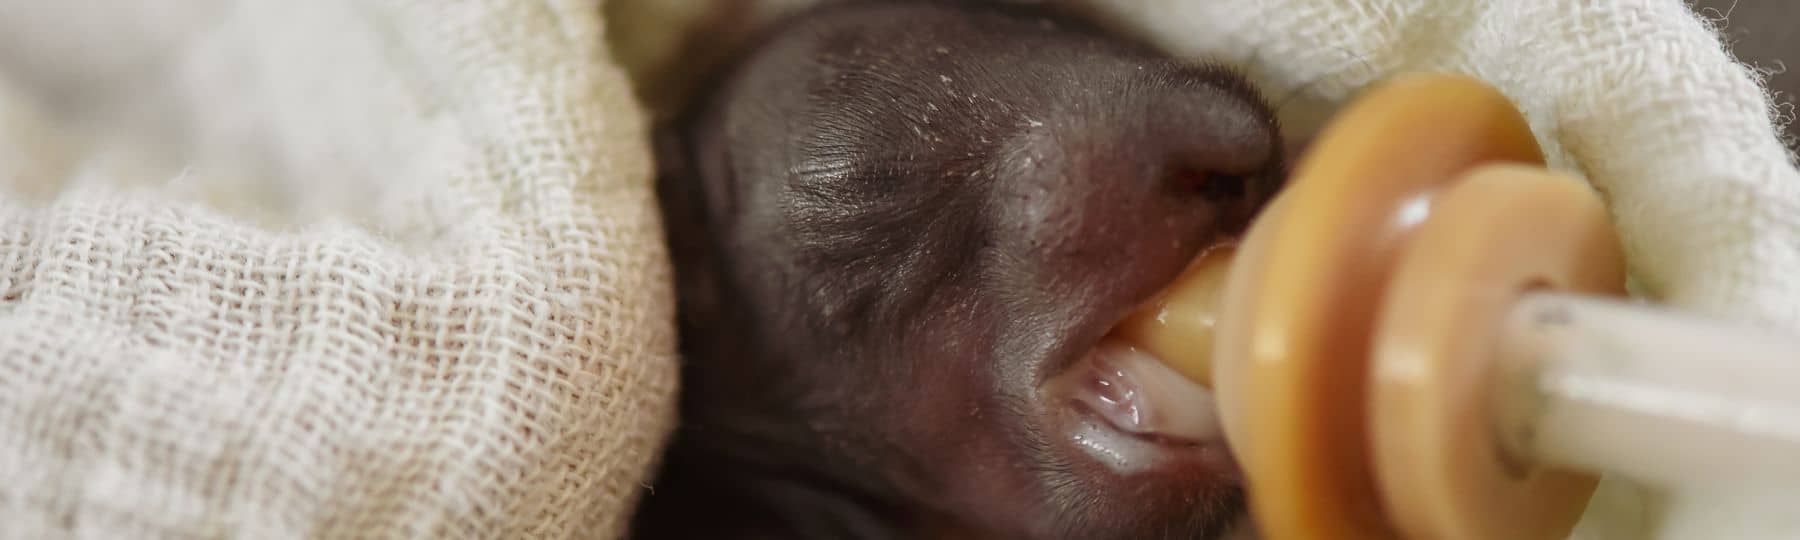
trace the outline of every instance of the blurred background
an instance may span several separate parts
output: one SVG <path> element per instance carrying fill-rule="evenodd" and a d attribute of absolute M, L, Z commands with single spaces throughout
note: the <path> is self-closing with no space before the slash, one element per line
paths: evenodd
<path fill-rule="evenodd" d="M 1800 1 L 1790 0 L 1690 0 L 1690 6 L 1703 17 L 1717 21 L 1724 18 L 1722 32 L 1727 45 L 1743 61 L 1769 72 L 1768 85 L 1776 94 L 1775 100 L 1786 116 L 1793 117 L 1795 95 L 1800 93 L 1800 74 L 1793 73 L 1796 64 L 1800 64 Z M 1788 146 L 1792 151 L 1800 147 L 1800 127 L 1790 121 L 1786 128 Z"/>

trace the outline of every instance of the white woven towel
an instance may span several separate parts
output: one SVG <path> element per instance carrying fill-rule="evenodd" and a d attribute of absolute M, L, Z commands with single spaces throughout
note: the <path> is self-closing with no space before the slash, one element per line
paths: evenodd
<path fill-rule="evenodd" d="M 670 292 L 640 112 L 607 56 L 595 0 L 156 0 L 0 0 L 0 538 L 605 538 L 618 536 L 673 419 L 674 367 Z"/>
<path fill-rule="evenodd" d="M 1761 89 L 1758 71 L 1738 62 L 1725 51 L 1713 27 L 1677 0 L 1007 0 L 1072 7 L 1188 58 L 1221 60 L 1247 69 L 1279 107 L 1284 121 L 1304 135 L 1355 92 L 1395 75 L 1420 71 L 1469 73 L 1485 79 L 1513 98 L 1526 113 L 1555 167 L 1585 176 L 1604 192 L 1626 244 L 1634 277 L 1644 294 L 1672 306 L 1754 324 L 1800 332 L 1800 175 L 1778 137 L 1777 124 L 1787 120 Z M 1800 539 L 1800 494 L 1684 493 L 1655 498 L 1615 482 L 1607 482 L 1576 537 L 1584 539 Z M 675 24 L 720 24 L 703 14 L 740 0 L 614 0 L 620 11 Z M 678 41 L 625 38 L 628 65 L 657 84 L 686 67 Z M 756 9 L 736 13 L 775 13 L 823 0 L 755 0 Z"/>

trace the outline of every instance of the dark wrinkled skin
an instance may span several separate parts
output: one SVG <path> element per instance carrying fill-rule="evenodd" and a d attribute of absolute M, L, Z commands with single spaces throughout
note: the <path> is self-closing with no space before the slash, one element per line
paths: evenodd
<path fill-rule="evenodd" d="M 1114 323 L 1170 281 L 1200 250 L 1236 235 L 1276 188 L 1283 161 L 1275 120 L 1255 92 L 1228 68 L 1176 63 L 1142 47 L 1027 8 L 881 2 L 824 8 L 776 28 L 661 135 L 661 195 L 678 272 L 683 354 L 682 424 L 634 527 L 635 538 L 1207 538 L 1243 513 L 1240 487 L 1213 472 L 1177 468 L 1154 476 L 1119 476 L 1074 450 L 1052 421 L 1066 405 L 1038 397 L 1039 386 L 1090 349 Z"/>

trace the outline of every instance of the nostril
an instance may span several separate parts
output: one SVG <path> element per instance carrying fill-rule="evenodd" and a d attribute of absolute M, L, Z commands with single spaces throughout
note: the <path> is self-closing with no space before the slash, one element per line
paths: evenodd
<path fill-rule="evenodd" d="M 1166 178 L 1170 191 L 1197 208 L 1206 208 L 1211 217 L 1210 230 L 1230 237 L 1244 233 L 1253 219 L 1273 196 L 1273 190 L 1279 189 L 1282 175 L 1265 170 L 1252 173 L 1237 173 L 1224 170 L 1186 165 L 1171 167 Z"/>
<path fill-rule="evenodd" d="M 1172 171 L 1171 184 L 1180 193 L 1197 195 L 1209 201 L 1224 202 L 1244 198 L 1248 192 L 1250 179 L 1248 176 L 1190 167 L 1177 167 Z"/>

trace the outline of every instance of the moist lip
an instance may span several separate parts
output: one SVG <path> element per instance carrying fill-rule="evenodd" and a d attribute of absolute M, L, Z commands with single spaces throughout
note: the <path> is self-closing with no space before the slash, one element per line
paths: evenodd
<path fill-rule="evenodd" d="M 1074 447 L 1118 473 L 1135 473 L 1184 464 L 1196 464 L 1219 473 L 1236 468 L 1226 448 L 1211 392 L 1179 375 L 1156 358 L 1128 344 L 1108 338 L 1046 384 L 1045 391 L 1051 403 L 1066 406 L 1069 421 L 1062 433 Z"/>

